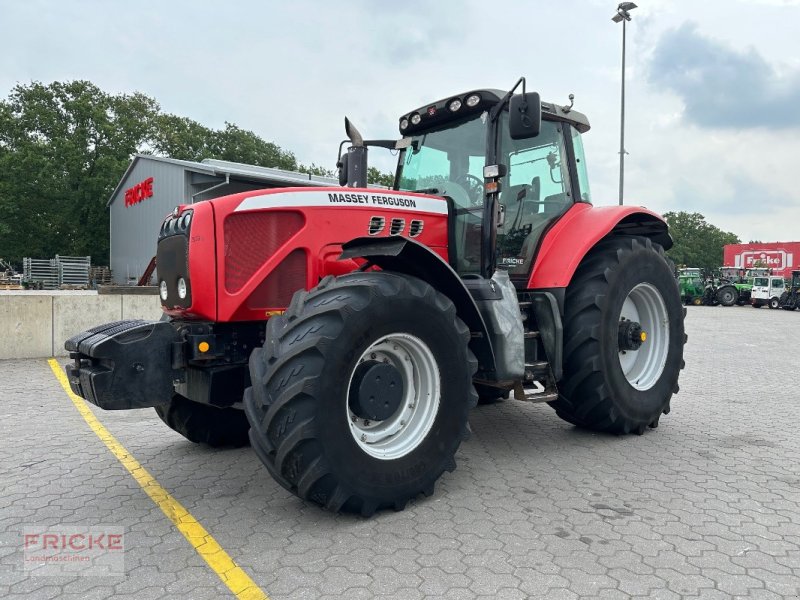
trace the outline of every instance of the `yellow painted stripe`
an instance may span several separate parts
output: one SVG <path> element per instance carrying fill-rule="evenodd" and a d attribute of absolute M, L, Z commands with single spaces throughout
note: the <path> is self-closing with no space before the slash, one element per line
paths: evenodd
<path fill-rule="evenodd" d="M 188 510 L 161 486 L 155 479 L 100 422 L 94 415 L 84 400 L 72 392 L 66 374 L 55 359 L 49 359 L 49 364 L 55 376 L 79 412 L 92 430 L 109 449 L 174 525 L 183 535 L 221 580 L 237 598 L 244 600 L 269 600 L 267 596 L 247 574 L 236 563 L 201 524 L 190 514 Z"/>

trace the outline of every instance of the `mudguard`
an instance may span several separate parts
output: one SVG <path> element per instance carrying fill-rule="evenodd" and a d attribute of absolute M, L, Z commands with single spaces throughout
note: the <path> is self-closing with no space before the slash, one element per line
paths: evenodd
<path fill-rule="evenodd" d="M 385 238 L 357 238 L 343 245 L 340 259 L 364 258 L 382 269 L 404 273 L 420 278 L 451 299 L 455 305 L 458 316 L 465 323 L 472 333 L 470 347 L 479 362 L 479 372 L 494 373 L 496 368 L 494 354 L 486 324 L 473 298 L 456 272 L 437 254 L 429 248 L 415 241 L 399 236 Z"/>
<path fill-rule="evenodd" d="M 666 249 L 672 248 L 672 240 L 668 232 L 667 224 L 660 215 L 642 207 L 626 206 L 611 206 L 597 207 L 584 203 L 576 203 L 551 227 L 542 240 L 527 286 L 528 289 L 543 289 L 567 287 L 584 256 L 602 239 L 612 233 L 622 235 L 638 235 L 649 237 Z"/>
<path fill-rule="evenodd" d="M 172 358 L 173 344 L 179 341 L 179 335 L 176 329 L 167 321 L 152 322 L 137 320 L 127 320 L 108 323 L 85 331 L 65 341 L 65 348 L 76 362 L 65 367 L 72 392 L 103 409 L 112 410 L 152 407 L 169 402 L 174 393 L 173 379 L 180 374 L 172 369 Z"/>

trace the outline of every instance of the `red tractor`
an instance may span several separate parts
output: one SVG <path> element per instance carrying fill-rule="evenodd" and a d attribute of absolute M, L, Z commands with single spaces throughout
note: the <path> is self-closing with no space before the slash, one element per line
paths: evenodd
<path fill-rule="evenodd" d="M 577 426 L 617 434 L 642 433 L 668 412 L 683 363 L 684 311 L 666 250 L 673 244 L 662 217 L 641 207 L 594 207 L 591 203 L 581 135 L 590 129 L 586 117 L 570 107 L 541 102 L 537 93 L 526 93 L 522 78 L 509 93 L 481 88 L 411 110 L 399 119 L 400 141 L 364 140 L 346 119 L 350 147 L 340 159 L 340 188 L 293 188 L 253 191 L 178 207 L 162 223 L 157 250 L 158 277 L 164 316 L 160 322 L 122 321 L 96 327 L 65 342 L 74 363 L 66 367 L 74 392 L 105 410 L 153 407 L 166 424 L 190 440 L 215 446 L 251 444 L 273 478 L 293 494 L 334 511 L 353 511 L 368 515 L 387 506 L 398 510 L 420 493 L 430 496 L 441 473 L 455 469 L 455 452 L 468 434 L 468 412 L 478 403 L 513 394 L 516 399 L 550 404 L 561 418 Z M 399 152 L 395 184 L 390 190 L 366 188 L 368 146 L 389 147 Z"/>

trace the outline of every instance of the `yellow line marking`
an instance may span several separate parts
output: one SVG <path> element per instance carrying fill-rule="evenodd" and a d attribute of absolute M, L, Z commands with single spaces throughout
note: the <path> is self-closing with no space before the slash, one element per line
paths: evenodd
<path fill-rule="evenodd" d="M 49 359 L 48 363 L 55 376 L 81 415 L 93 431 L 127 470 L 164 514 L 183 535 L 220 579 L 239 600 L 270 600 L 267 596 L 247 574 L 236 563 L 201 524 L 190 514 L 188 510 L 158 483 L 155 479 L 100 422 L 91 411 L 84 400 L 72 392 L 65 372 L 55 359 Z"/>

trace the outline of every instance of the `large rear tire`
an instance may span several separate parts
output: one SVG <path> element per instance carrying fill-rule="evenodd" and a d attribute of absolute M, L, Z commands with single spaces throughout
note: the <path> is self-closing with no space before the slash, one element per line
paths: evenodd
<path fill-rule="evenodd" d="M 192 401 L 176 393 L 168 404 L 155 407 L 155 411 L 165 424 L 192 442 L 206 444 L 213 447 L 233 446 L 237 447 L 246 446 L 249 442 L 248 432 L 250 427 L 243 410 L 232 408 L 220 408 Z"/>
<path fill-rule="evenodd" d="M 783 292 L 780 298 L 779 303 L 780 308 L 785 309 L 783 310 L 791 311 L 795 309 L 795 303 L 789 296 L 789 292 Z"/>
<path fill-rule="evenodd" d="M 723 306 L 728 307 L 733 306 L 737 303 L 739 295 L 738 291 L 734 285 L 726 285 L 719 288 L 716 295 L 718 302 Z"/>
<path fill-rule="evenodd" d="M 642 434 L 647 426 L 657 427 L 660 415 L 669 413 L 671 396 L 678 391 L 678 378 L 683 362 L 685 308 L 681 304 L 679 290 L 671 273 L 662 248 L 647 238 L 635 237 L 618 237 L 602 242 L 583 260 L 567 290 L 565 304 L 564 335 L 564 375 L 560 384 L 560 397 L 551 404 L 561 418 L 580 427 L 620 434 L 633 432 Z M 647 336 L 638 349 L 631 350 L 624 335 L 636 330 L 635 323 L 639 323 Z"/>
<path fill-rule="evenodd" d="M 455 470 L 454 454 L 468 433 L 468 413 L 478 400 L 471 380 L 478 363 L 468 348 L 469 330 L 457 316 L 453 303 L 422 280 L 401 274 L 383 271 L 324 278 L 311 292 L 296 292 L 285 314 L 268 320 L 265 347 L 254 351 L 250 359 L 252 387 L 245 390 L 245 408 L 252 427 L 250 437 L 257 454 L 275 480 L 296 496 L 334 511 L 359 512 L 367 517 L 385 506 L 401 510 L 409 500 L 421 493 L 429 496 L 442 472 Z"/>

